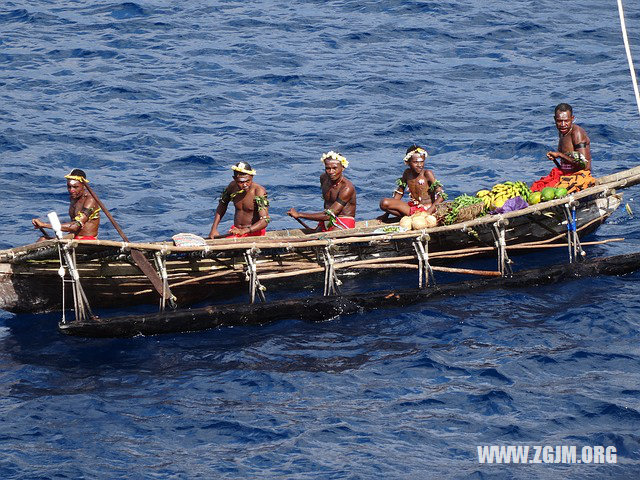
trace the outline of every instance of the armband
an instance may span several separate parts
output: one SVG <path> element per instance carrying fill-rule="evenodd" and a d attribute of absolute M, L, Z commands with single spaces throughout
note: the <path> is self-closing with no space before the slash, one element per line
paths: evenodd
<path fill-rule="evenodd" d="M 403 178 L 398 178 L 396 181 L 396 183 L 399 188 L 398 190 L 401 188 L 403 191 L 404 194 L 404 189 L 406 189 L 407 185 L 406 181 L 403 180 Z"/>
<path fill-rule="evenodd" d="M 582 148 L 586 148 L 589 144 L 586 142 L 582 142 L 580 143 L 575 145 L 574 148 L 577 149 Z"/>
<path fill-rule="evenodd" d="M 254 200 L 259 211 L 267 208 L 269 207 L 269 201 L 267 197 L 267 194 L 266 194 L 262 196 L 255 196 Z"/>
<path fill-rule="evenodd" d="M 338 197 L 336 200 L 336 202 L 343 206 L 344 206 L 348 203 L 347 202 L 343 200 Z"/>
<path fill-rule="evenodd" d="M 434 198 L 438 198 L 439 197 L 443 199 L 445 202 L 448 198 L 448 194 L 447 193 L 443 191 L 440 191 L 435 193 Z"/>
<path fill-rule="evenodd" d="M 570 152 L 569 156 L 572 157 L 573 161 L 577 165 L 581 168 L 585 168 L 587 163 L 586 157 L 582 153 L 574 151 L 575 152 Z"/>
<path fill-rule="evenodd" d="M 429 190 L 431 192 L 436 192 L 434 191 L 438 188 L 444 189 L 443 185 L 442 184 L 439 180 L 434 180 L 434 182 L 430 185 Z"/>
<path fill-rule="evenodd" d="M 327 215 L 332 219 L 336 218 L 336 216 L 334 212 L 330 209 L 325 209 L 324 212 Z"/>
<path fill-rule="evenodd" d="M 79 212 L 74 218 L 74 223 L 78 224 L 81 229 L 85 223 L 82 221 L 83 215 L 86 215 L 82 212 Z"/>
<path fill-rule="evenodd" d="M 266 216 L 262 216 L 259 218 L 263 220 L 268 224 L 269 224 L 271 220 L 270 218 L 271 217 L 267 215 Z"/>
<path fill-rule="evenodd" d="M 226 187 L 222 192 L 221 195 L 220 199 L 220 203 L 228 204 L 231 199 L 231 196 L 228 191 Z"/>

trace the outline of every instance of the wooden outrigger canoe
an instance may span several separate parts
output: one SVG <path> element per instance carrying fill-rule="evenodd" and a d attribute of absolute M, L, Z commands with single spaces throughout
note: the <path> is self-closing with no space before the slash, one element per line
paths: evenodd
<path fill-rule="evenodd" d="M 265 286 L 277 283 L 321 283 L 324 274 L 324 295 L 336 293 L 340 282 L 336 272 L 348 270 L 406 268 L 418 269 L 420 286 L 427 283 L 433 270 L 458 271 L 445 265 L 459 258 L 477 255 L 498 255 L 498 269 L 494 271 L 464 271 L 489 275 L 502 275 L 509 269 L 509 253 L 569 245 L 570 256 L 578 256 L 581 248 L 577 239 L 594 231 L 621 205 L 621 197 L 616 190 L 640 183 L 640 166 L 615 174 L 600 178 L 597 185 L 572 195 L 501 215 L 489 215 L 465 222 L 418 231 L 398 231 L 398 224 L 386 225 L 376 220 L 358 222 L 356 229 L 314 234 L 302 229 L 271 231 L 264 237 L 208 240 L 204 246 L 180 247 L 170 242 L 138 243 L 104 240 L 53 240 L 0 251 L 0 308 L 11 312 L 40 312 L 69 308 L 71 302 L 63 304 L 65 298 L 75 298 L 76 313 L 78 303 L 97 308 L 158 303 L 158 294 L 131 259 L 130 250 L 140 250 L 156 267 L 166 289 L 161 305 L 174 297 L 180 306 L 212 298 L 221 299 L 238 295 L 238 287 L 248 288 L 251 301 L 264 295 Z M 576 233 L 572 238 L 572 224 Z"/>

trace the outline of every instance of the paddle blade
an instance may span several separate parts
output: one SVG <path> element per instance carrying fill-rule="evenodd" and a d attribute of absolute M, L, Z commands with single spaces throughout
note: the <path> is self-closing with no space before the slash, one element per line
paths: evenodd
<path fill-rule="evenodd" d="M 142 252 L 138 250 L 132 249 L 130 252 L 132 258 L 136 264 L 145 275 L 149 279 L 152 284 L 154 288 L 159 294 L 161 297 L 163 294 L 163 282 L 154 268 L 150 263 Z M 171 296 L 171 292 L 169 290 L 166 292 L 169 297 Z"/>
<path fill-rule="evenodd" d="M 62 238 L 63 234 L 61 228 L 61 223 L 55 211 L 53 211 L 48 214 L 48 216 L 50 223 L 58 238 Z"/>

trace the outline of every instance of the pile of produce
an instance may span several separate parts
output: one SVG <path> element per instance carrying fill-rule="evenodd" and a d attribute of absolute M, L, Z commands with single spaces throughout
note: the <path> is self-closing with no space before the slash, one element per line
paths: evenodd
<path fill-rule="evenodd" d="M 435 216 L 429 214 L 424 211 L 418 211 L 412 215 L 403 217 L 400 221 L 400 226 L 405 228 L 408 230 L 420 230 L 437 226 L 437 220 Z"/>
<path fill-rule="evenodd" d="M 466 208 L 483 203 L 482 199 L 464 194 L 455 198 L 453 202 L 451 202 L 450 207 L 444 218 L 444 224 L 449 225 L 455 223 L 458 221 L 465 221 L 477 217 L 482 211 L 482 209 L 472 209 Z M 464 211 L 466 215 L 462 215 Z"/>
<path fill-rule="evenodd" d="M 534 205 L 538 203 L 564 197 L 567 195 L 567 188 L 560 188 L 546 187 L 540 191 L 532 192 L 529 196 L 527 200 L 530 205 Z"/>
<path fill-rule="evenodd" d="M 528 185 L 521 181 L 511 182 L 513 181 L 507 181 L 505 182 L 494 185 L 491 190 L 481 190 L 476 193 L 476 197 L 482 200 L 487 210 L 494 210 L 502 207 L 507 200 L 519 196 L 526 200 L 527 200 L 531 192 Z"/>

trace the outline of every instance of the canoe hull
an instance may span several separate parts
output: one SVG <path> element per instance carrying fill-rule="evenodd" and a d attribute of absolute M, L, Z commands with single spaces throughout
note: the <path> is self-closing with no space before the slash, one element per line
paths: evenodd
<path fill-rule="evenodd" d="M 210 299 L 228 299 L 247 291 L 246 264 L 243 258 L 244 249 L 237 249 L 235 243 L 227 240 L 222 249 L 209 256 L 197 252 L 167 257 L 168 283 L 179 304 L 186 305 Z M 75 246 L 81 282 L 92 308 L 122 307 L 143 304 L 156 304 L 160 300 L 147 279 L 121 250 L 88 243 L 80 243 Z M 9 261 L 0 262 L 0 308 L 12 312 L 43 312 L 63 309 L 62 283 L 57 245 L 53 242 L 47 246 L 32 248 L 19 262 Z M 285 237 L 282 232 L 272 232 L 274 237 L 257 239 L 262 256 L 257 256 L 257 272 L 263 283 L 270 287 L 283 283 L 290 288 L 293 277 L 297 286 L 313 284 L 321 285 L 324 268 L 322 258 L 323 246 L 329 241 L 317 235 L 307 237 L 321 240 L 307 240 L 303 234 Z M 401 238 L 396 234 L 350 238 L 345 232 L 339 232 L 331 243 L 331 251 L 338 268 L 355 263 L 382 262 L 386 259 L 403 259 L 401 264 L 416 268 L 413 242 L 416 237 Z M 457 250 L 462 251 L 484 249 L 485 255 L 495 255 L 494 222 L 472 222 L 453 227 L 437 228 L 429 232 L 428 248 L 434 265 L 442 265 L 465 254 L 449 258 L 437 258 L 437 252 Z M 507 244 L 514 248 L 518 245 L 550 241 L 564 241 L 567 228 L 563 206 L 554 206 L 539 212 L 512 216 L 504 221 Z M 577 224 L 581 236 L 594 232 L 619 206 L 622 200 L 618 194 L 599 198 L 585 199 L 577 209 Z M 66 308 L 73 308 L 71 284 L 66 281 Z M 363 236 L 374 227 L 361 228 Z M 350 243 L 340 243 L 340 238 L 347 238 Z M 357 268 L 372 268 L 376 266 L 368 264 Z M 273 238 L 279 241 L 273 248 Z"/>

